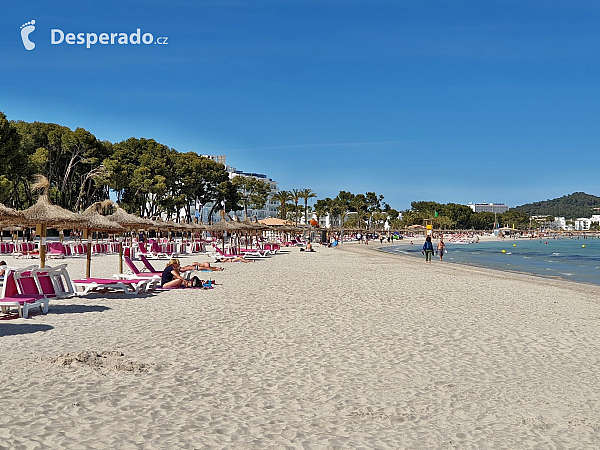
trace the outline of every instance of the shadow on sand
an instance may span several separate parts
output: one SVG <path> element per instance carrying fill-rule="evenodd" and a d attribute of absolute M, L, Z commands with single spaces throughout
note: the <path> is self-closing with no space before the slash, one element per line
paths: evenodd
<path fill-rule="evenodd" d="M 4 324 L 0 326 L 0 338 L 3 337 L 13 335 L 21 335 L 34 333 L 42 331 L 48 331 L 54 328 L 53 326 L 42 324 Z"/>
<path fill-rule="evenodd" d="M 108 307 L 100 305 L 85 305 L 73 304 L 63 305 L 55 303 L 50 303 L 49 314 L 72 314 L 79 313 L 98 312 L 102 312 L 112 309 Z"/>

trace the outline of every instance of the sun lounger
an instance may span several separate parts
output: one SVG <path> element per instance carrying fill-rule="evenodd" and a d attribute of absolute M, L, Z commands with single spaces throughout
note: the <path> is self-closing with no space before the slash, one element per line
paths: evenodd
<path fill-rule="evenodd" d="M 129 257 L 125 256 L 124 259 L 127 265 L 135 276 L 138 277 L 146 277 L 161 276 L 162 272 L 155 271 L 149 272 L 141 272 Z M 141 255 L 139 256 L 143 257 L 145 256 Z"/>
<path fill-rule="evenodd" d="M 140 293 L 147 292 L 149 283 L 152 278 L 142 279 L 138 278 L 126 279 L 86 278 L 88 279 L 73 280 L 72 283 L 75 291 L 75 295 L 80 296 L 86 295 L 91 292 L 101 292 L 105 293 L 110 292 L 122 292 L 128 295 L 136 295 Z M 81 287 L 82 291 L 78 291 Z"/>
<path fill-rule="evenodd" d="M 49 300 L 46 296 L 40 293 L 39 289 L 34 277 L 31 274 L 31 270 L 38 266 L 33 266 L 23 269 L 6 268 L 5 277 L 0 300 L 0 307 L 2 312 L 6 313 L 10 307 L 17 307 L 19 316 L 23 318 L 27 318 L 30 310 L 39 307 L 42 313 L 47 313 Z"/>
<path fill-rule="evenodd" d="M 271 254 L 276 254 L 280 249 L 280 245 L 276 243 L 264 243 L 263 246 L 263 250 L 271 252 Z"/>
<path fill-rule="evenodd" d="M 213 245 L 214 248 L 217 254 L 220 255 L 221 258 L 230 258 L 243 257 L 243 255 L 242 254 L 232 253 L 226 253 L 224 252 L 216 246 Z"/>
<path fill-rule="evenodd" d="M 149 259 L 164 259 L 168 258 L 167 254 L 161 252 L 149 251 L 148 251 L 146 246 L 144 242 L 139 242 L 138 247 L 138 249 L 140 254 L 145 256 Z"/>
<path fill-rule="evenodd" d="M 250 256 L 263 257 L 270 257 L 270 252 L 259 249 L 249 249 L 241 248 L 237 251 L 245 258 Z"/>
<path fill-rule="evenodd" d="M 64 246 L 61 242 L 49 242 L 47 248 L 48 250 L 46 254 L 47 258 L 64 258 L 66 254 L 66 252 Z"/>
<path fill-rule="evenodd" d="M 55 267 L 36 268 L 31 271 L 32 276 L 36 279 L 39 291 L 42 294 L 49 298 L 64 298 L 72 296 L 75 294 L 69 275 L 66 269 L 66 263 Z"/>

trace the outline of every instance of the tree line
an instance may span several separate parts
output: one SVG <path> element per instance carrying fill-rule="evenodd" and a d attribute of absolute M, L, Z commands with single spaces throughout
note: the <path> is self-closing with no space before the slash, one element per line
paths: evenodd
<path fill-rule="evenodd" d="M 110 191 L 114 191 L 120 206 L 143 217 L 152 217 L 164 213 L 170 218 L 176 217 L 182 209 L 187 219 L 192 220 L 192 206 L 213 204 L 210 214 L 223 208 L 233 211 L 263 208 L 270 192 L 270 184 L 259 179 L 241 176 L 230 179 L 224 165 L 192 152 L 181 153 L 152 139 L 132 138 L 116 143 L 98 140 L 93 134 L 82 128 L 72 129 L 56 124 L 38 122 L 10 121 L 0 111 L 0 202 L 18 209 L 25 209 L 37 201 L 29 187 L 34 174 L 41 173 L 47 177 L 51 186 L 49 195 L 52 202 L 72 211 L 82 211 L 94 202 L 109 198 Z"/>

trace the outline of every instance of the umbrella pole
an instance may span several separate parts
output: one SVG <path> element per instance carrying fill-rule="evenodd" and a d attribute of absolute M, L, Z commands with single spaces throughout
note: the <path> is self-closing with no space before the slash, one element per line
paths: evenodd
<path fill-rule="evenodd" d="M 45 268 L 46 246 L 46 240 L 47 226 L 44 224 L 37 224 L 36 227 L 36 231 L 40 238 L 40 252 L 39 250 L 40 258 L 40 268 Z"/>
<path fill-rule="evenodd" d="M 119 273 L 122 274 L 123 272 L 123 246 L 122 239 L 121 235 L 118 239 L 119 255 Z"/>
<path fill-rule="evenodd" d="M 83 232 L 83 236 L 87 241 L 87 251 L 86 272 L 86 278 L 90 278 L 91 258 L 92 236 L 90 233 L 89 229 L 84 229 Z"/>

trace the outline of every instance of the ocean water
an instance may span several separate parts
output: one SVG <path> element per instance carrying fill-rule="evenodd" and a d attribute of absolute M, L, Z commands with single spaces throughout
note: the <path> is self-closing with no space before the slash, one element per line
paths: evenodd
<path fill-rule="evenodd" d="M 574 239 L 509 239 L 473 244 L 459 244 L 447 243 L 448 252 L 444 256 L 444 261 L 465 264 L 499 270 L 517 272 L 522 272 L 550 278 L 564 279 L 576 282 L 600 285 L 600 238 Z M 422 241 L 413 245 L 406 244 L 384 248 L 381 250 L 424 258 L 421 253 Z M 434 254 L 434 263 L 440 261 Z"/>

